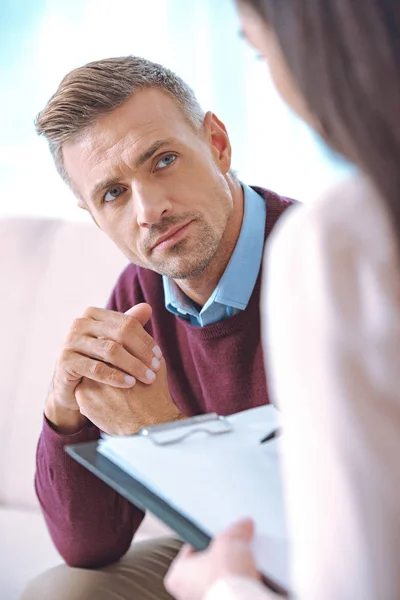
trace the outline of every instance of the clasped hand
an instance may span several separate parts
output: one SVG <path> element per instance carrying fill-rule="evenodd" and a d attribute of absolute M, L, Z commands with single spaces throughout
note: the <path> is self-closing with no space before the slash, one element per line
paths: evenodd
<path fill-rule="evenodd" d="M 143 426 L 179 419 L 180 414 L 170 395 L 167 379 L 166 365 L 160 348 L 144 328 L 151 315 L 151 307 L 144 303 L 134 306 L 124 314 L 109 310 L 96 308 L 88 308 L 82 317 L 74 321 L 61 352 L 45 408 L 46 417 L 60 432 L 71 433 L 77 431 L 89 420 L 106 433 L 118 435 L 134 434 Z"/>

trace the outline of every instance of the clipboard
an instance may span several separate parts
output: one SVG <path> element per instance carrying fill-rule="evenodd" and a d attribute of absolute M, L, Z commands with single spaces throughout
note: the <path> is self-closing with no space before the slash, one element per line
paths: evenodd
<path fill-rule="evenodd" d="M 73 458 L 130 502 L 143 511 L 148 510 L 177 533 L 180 538 L 197 550 L 205 550 L 211 541 L 211 535 L 197 523 L 177 509 L 172 502 L 166 500 L 144 483 L 113 462 L 99 451 L 101 441 L 66 446 L 65 450 Z M 141 430 L 137 438 L 148 438 L 147 443 L 151 443 L 155 447 L 170 447 L 183 442 L 181 441 L 199 434 L 212 437 L 216 436 L 227 439 L 223 434 L 230 434 L 234 428 L 228 419 L 213 413 L 162 425 L 157 425 Z M 284 597 L 288 597 L 288 591 L 279 583 L 264 573 L 263 578 L 265 584 L 268 588 Z"/>
<path fill-rule="evenodd" d="M 69 455 L 112 488 L 123 497 L 142 511 L 148 510 L 173 530 L 187 543 L 191 545 L 197 550 L 205 550 L 210 543 L 211 537 L 183 515 L 137 480 L 100 453 L 98 449 L 99 441 L 66 446 L 65 450 Z"/>

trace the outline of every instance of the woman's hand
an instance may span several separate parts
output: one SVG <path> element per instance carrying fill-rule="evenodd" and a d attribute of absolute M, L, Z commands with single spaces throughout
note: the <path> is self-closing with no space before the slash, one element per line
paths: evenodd
<path fill-rule="evenodd" d="M 254 526 L 252 520 L 243 520 L 233 525 L 214 539 L 207 550 L 196 553 L 188 546 L 184 546 L 172 564 L 164 581 L 167 591 L 178 600 L 201 600 L 217 580 L 225 576 L 232 575 L 246 576 L 250 578 L 260 580 L 260 576 L 257 570 L 250 545 L 254 532 Z"/>

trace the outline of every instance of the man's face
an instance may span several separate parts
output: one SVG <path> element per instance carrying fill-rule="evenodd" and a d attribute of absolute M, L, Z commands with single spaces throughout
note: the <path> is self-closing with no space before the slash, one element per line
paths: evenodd
<path fill-rule="evenodd" d="M 136 93 L 120 107 L 100 119 L 77 139 L 63 146 L 64 165 L 75 189 L 97 224 L 118 246 L 131 262 L 176 279 L 187 279 L 201 274 L 214 258 L 221 244 L 230 233 L 234 203 L 226 178 L 230 165 L 230 145 L 224 126 L 210 113 L 206 115 L 202 132 L 197 132 L 190 126 L 173 100 L 159 89 L 149 88 Z"/>

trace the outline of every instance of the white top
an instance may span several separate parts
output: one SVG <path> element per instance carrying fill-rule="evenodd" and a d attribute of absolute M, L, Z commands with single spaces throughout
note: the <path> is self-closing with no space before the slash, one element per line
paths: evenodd
<path fill-rule="evenodd" d="M 270 595 L 264 586 L 257 582 L 243 577 L 228 577 L 218 581 L 207 594 L 205 600 L 271 600 L 275 599 L 278 600 L 278 597 L 274 593 Z"/>
<path fill-rule="evenodd" d="M 263 328 L 270 383 L 274 400 L 283 412 L 284 477 L 289 525 L 292 539 L 292 579 L 297 598 L 307 600 L 394 600 L 400 596 L 400 270 L 392 231 L 376 192 L 366 180 L 358 178 L 346 182 L 311 205 L 292 209 L 282 218 L 274 232 L 268 249 L 267 276 L 262 300 Z M 205 600 L 267 599 L 276 597 L 255 583 L 236 579 L 219 582 Z"/>

